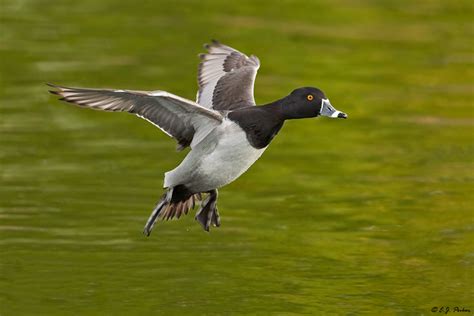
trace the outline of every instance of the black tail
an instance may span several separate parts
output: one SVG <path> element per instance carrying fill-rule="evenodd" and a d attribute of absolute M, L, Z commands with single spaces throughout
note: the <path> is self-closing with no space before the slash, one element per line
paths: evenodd
<path fill-rule="evenodd" d="M 173 196 L 173 189 L 169 189 L 162 197 L 155 207 L 147 222 L 143 231 L 144 235 L 149 236 L 155 224 L 158 219 L 167 220 L 175 218 L 179 219 L 183 214 L 187 214 L 189 210 L 194 208 L 196 201 L 201 199 L 201 194 L 193 194 L 189 196 L 182 200 L 175 201 L 175 196 Z"/>

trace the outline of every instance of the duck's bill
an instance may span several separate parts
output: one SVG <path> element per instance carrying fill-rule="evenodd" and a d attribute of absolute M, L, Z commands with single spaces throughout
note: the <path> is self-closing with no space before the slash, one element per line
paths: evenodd
<path fill-rule="evenodd" d="M 325 116 L 332 118 L 341 118 L 345 119 L 347 118 L 347 114 L 344 113 L 335 109 L 330 103 L 328 99 L 323 99 L 322 102 L 320 113 L 320 115 Z"/>

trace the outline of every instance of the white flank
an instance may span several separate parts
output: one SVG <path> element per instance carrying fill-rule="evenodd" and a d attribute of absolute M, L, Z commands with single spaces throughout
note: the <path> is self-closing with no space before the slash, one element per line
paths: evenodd
<path fill-rule="evenodd" d="M 222 124 L 209 134 L 189 153 L 178 167 L 171 171 L 165 174 L 165 178 L 164 187 L 171 187 L 176 185 L 185 183 L 188 188 L 196 192 L 203 192 L 221 187 L 235 180 L 247 170 L 262 154 L 266 148 L 258 149 L 251 146 L 248 141 L 245 132 L 235 123 L 226 119 Z"/>

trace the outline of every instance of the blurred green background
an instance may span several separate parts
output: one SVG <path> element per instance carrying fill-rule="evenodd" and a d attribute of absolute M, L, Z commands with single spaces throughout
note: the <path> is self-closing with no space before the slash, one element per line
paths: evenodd
<path fill-rule="evenodd" d="M 0 44 L 0 315 L 67 315 L 304 314 L 431 314 L 431 307 L 464 307 L 474 311 L 473 128 L 473 1 L 240 1 L 232 3 L 221 1 L 38 1 L 0 0 Z M 174 153 L 175 142 L 148 123 L 127 114 L 104 113 L 68 106 L 48 94 L 45 81 L 72 86 L 164 90 L 192 99 L 196 92 L 197 53 L 203 52 L 202 44 L 214 38 L 262 60 L 255 88 L 257 104 L 271 102 L 302 86 L 315 86 L 324 90 L 335 107 L 349 114 L 349 120 L 312 119 L 289 121 L 264 155 L 245 175 L 220 191 L 221 227 L 205 234 L 191 215 L 174 222 L 159 223 L 149 239 L 140 234 L 146 219 L 161 194 L 163 172 L 174 168 L 186 153 Z"/>

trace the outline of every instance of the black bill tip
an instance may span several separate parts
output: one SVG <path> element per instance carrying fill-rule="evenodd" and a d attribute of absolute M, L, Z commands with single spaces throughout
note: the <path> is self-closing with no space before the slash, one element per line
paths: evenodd
<path fill-rule="evenodd" d="M 340 118 L 347 119 L 348 115 L 347 117 L 347 114 L 340 112 L 342 113 L 339 113 L 337 117 Z"/>

